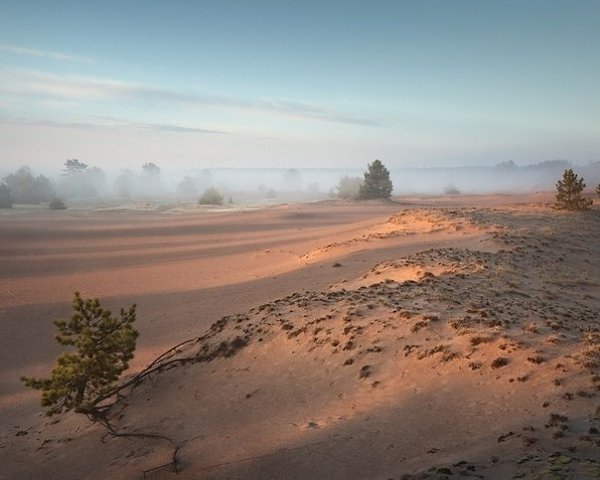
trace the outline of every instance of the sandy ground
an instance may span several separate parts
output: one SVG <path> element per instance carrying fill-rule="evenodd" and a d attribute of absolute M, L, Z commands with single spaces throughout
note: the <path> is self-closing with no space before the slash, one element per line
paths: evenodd
<path fill-rule="evenodd" d="M 600 474 L 600 242 L 600 210 L 568 215 L 548 208 L 549 195 L 528 196 L 440 197 L 403 199 L 400 203 L 325 203 L 273 207 L 254 211 L 182 213 L 166 211 L 34 211 L 0 216 L 0 450 L 0 478 L 208 478 L 214 479 L 305 478 L 363 479 L 464 477 L 495 478 L 598 478 Z M 41 416 L 36 393 L 22 388 L 18 376 L 47 374 L 59 350 L 53 339 L 53 319 L 68 316 L 72 291 L 99 298 L 113 310 L 137 302 L 140 337 L 130 376 L 175 344 L 189 339 L 113 408 L 110 419 L 121 433 L 161 433 L 168 440 L 132 437 L 104 438 L 103 428 L 71 413 L 51 419 Z M 176 445 L 179 474 L 175 476 L 169 463 Z"/>

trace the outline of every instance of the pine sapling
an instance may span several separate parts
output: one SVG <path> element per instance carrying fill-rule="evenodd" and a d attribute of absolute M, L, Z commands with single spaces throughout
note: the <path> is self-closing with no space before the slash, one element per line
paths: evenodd
<path fill-rule="evenodd" d="M 119 317 L 112 316 L 110 311 L 102 308 L 98 299 L 82 299 L 79 293 L 75 291 L 72 304 L 73 313 L 70 320 L 58 320 L 54 322 L 59 332 L 54 338 L 59 344 L 73 348 L 58 357 L 49 378 L 21 377 L 26 386 L 42 391 L 41 405 L 48 408 L 46 412 L 49 416 L 71 410 L 88 415 L 94 419 L 102 418 L 102 408 L 97 403 L 114 388 L 121 373 L 128 368 L 129 362 L 133 357 L 138 333 L 133 327 L 136 316 L 136 305 L 131 305 L 128 310 L 121 309 Z"/>
<path fill-rule="evenodd" d="M 582 179 L 584 178 L 579 179 L 577 174 L 574 173 L 572 169 L 564 170 L 563 178 L 557 182 L 556 187 L 557 190 L 555 208 L 567 210 L 586 210 L 592 205 L 593 201 L 582 196 L 582 193 L 586 186 Z"/>

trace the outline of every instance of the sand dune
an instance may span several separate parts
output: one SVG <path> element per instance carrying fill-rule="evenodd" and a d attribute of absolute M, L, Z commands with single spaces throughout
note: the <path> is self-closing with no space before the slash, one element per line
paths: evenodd
<path fill-rule="evenodd" d="M 96 237 L 88 233 L 95 217 L 63 219 L 74 230 L 48 249 L 12 217 L 9 227 L 21 245 L 14 245 L 13 274 L 2 275 L 2 320 L 17 343 L 33 341 L 18 319 L 21 313 L 59 314 L 60 289 L 82 280 L 91 295 L 107 296 L 110 303 L 137 301 L 140 306 L 140 353 L 135 369 L 182 340 L 190 340 L 161 359 L 111 410 L 111 421 L 121 433 L 158 433 L 171 440 L 128 437 L 103 439 L 104 429 L 68 413 L 57 422 L 34 416 L 33 397 L 23 392 L 9 375 L 45 371 L 51 362 L 50 328 L 34 339 L 41 353 L 37 364 L 19 356 L 3 335 L 3 355 L 11 357 L 9 368 L 2 367 L 3 426 L 0 447 L 4 478 L 70 478 L 181 478 L 231 479 L 286 478 L 384 479 L 391 478 L 598 478 L 600 474 L 600 255 L 600 210 L 575 215 L 556 212 L 544 204 L 503 204 L 511 199 L 470 198 L 470 206 L 441 207 L 435 198 L 417 204 L 311 205 L 211 217 L 143 218 L 128 227 L 127 220 L 101 217 Z M 170 462 L 176 445 L 179 474 L 175 477 Z M 81 238 L 89 239 L 92 256 L 86 260 Z M 82 255 L 83 271 L 69 261 Z M 26 244 L 41 257 L 27 259 Z M 109 279 L 125 278 L 119 290 Z M 140 240 L 142 251 L 131 248 Z M 147 254 L 148 266 L 139 265 Z"/>

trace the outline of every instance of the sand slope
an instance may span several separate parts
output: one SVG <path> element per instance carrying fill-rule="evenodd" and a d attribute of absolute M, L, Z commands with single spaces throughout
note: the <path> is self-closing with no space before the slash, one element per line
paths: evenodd
<path fill-rule="evenodd" d="M 23 417 L 27 425 L 7 425 L 0 448 L 10 478 L 67 478 L 142 478 L 201 478 L 222 479 L 283 478 L 437 478 L 444 476 L 491 478 L 597 478 L 600 474 L 600 317 L 600 211 L 568 215 L 538 204 L 482 208 L 408 208 L 336 226 L 313 227 L 314 236 L 295 241 L 290 233 L 289 258 L 270 267 L 282 284 L 296 288 L 273 299 L 273 290 L 265 290 L 264 300 L 225 316 L 164 357 L 112 410 L 111 420 L 119 432 L 161 434 L 171 440 L 127 437 L 103 439 L 103 429 L 68 414 L 57 423 Z M 176 445 L 180 473 L 175 477 L 168 465 Z"/>

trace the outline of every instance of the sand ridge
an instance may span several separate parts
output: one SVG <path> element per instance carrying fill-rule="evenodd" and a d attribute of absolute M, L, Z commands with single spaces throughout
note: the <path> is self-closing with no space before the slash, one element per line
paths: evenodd
<path fill-rule="evenodd" d="M 462 235 L 475 235 L 480 233 L 484 230 L 468 219 L 465 211 L 448 208 L 432 208 L 427 210 L 407 209 L 393 215 L 384 222 L 376 225 L 368 224 L 363 228 L 358 227 L 349 234 L 348 238 L 327 244 L 304 254 L 300 257 L 307 261 L 315 261 L 334 254 L 346 254 L 352 251 L 368 248 L 368 243 L 374 241 L 381 243 L 382 240 L 396 240 L 402 237 L 421 236 L 435 236 L 435 234 L 443 234 L 450 235 L 460 231 Z"/>
<path fill-rule="evenodd" d="M 365 266 L 361 274 L 316 291 L 298 291 L 218 320 L 204 333 L 162 358 L 155 370 L 114 407 L 112 421 L 123 432 L 158 431 L 172 438 L 179 447 L 180 478 L 358 478 L 435 478 L 445 475 L 497 478 L 556 475 L 560 478 L 596 478 L 600 471 L 600 408 L 598 403 L 600 355 L 600 286 L 597 237 L 600 232 L 599 211 L 569 216 L 538 205 L 452 210 L 413 210 L 392 218 L 405 227 L 409 218 L 421 218 L 433 226 L 416 225 L 421 239 L 428 237 L 439 219 L 443 230 L 462 237 L 466 228 L 478 233 L 460 246 L 427 248 L 395 259 Z M 3 439 L 4 450 L 14 451 L 16 444 L 35 457 L 47 472 L 61 472 L 72 448 L 95 466 L 94 472 L 84 463 L 73 466 L 73 478 L 140 478 L 143 471 L 169 461 L 173 446 L 162 440 L 110 438 L 91 456 L 84 451 L 99 441 L 102 431 L 69 415 L 58 423 L 38 427 L 48 441 L 40 441 L 11 430 L 11 446 Z M 390 240 L 376 222 L 372 228 L 371 246 Z M 340 264 L 328 272 L 345 270 L 345 259 L 338 252 L 327 258 Z M 172 478 L 166 466 L 153 472 L 152 478 Z M 338 243 L 349 241 L 345 232 Z M 361 232 L 354 243 L 364 242 Z"/>

